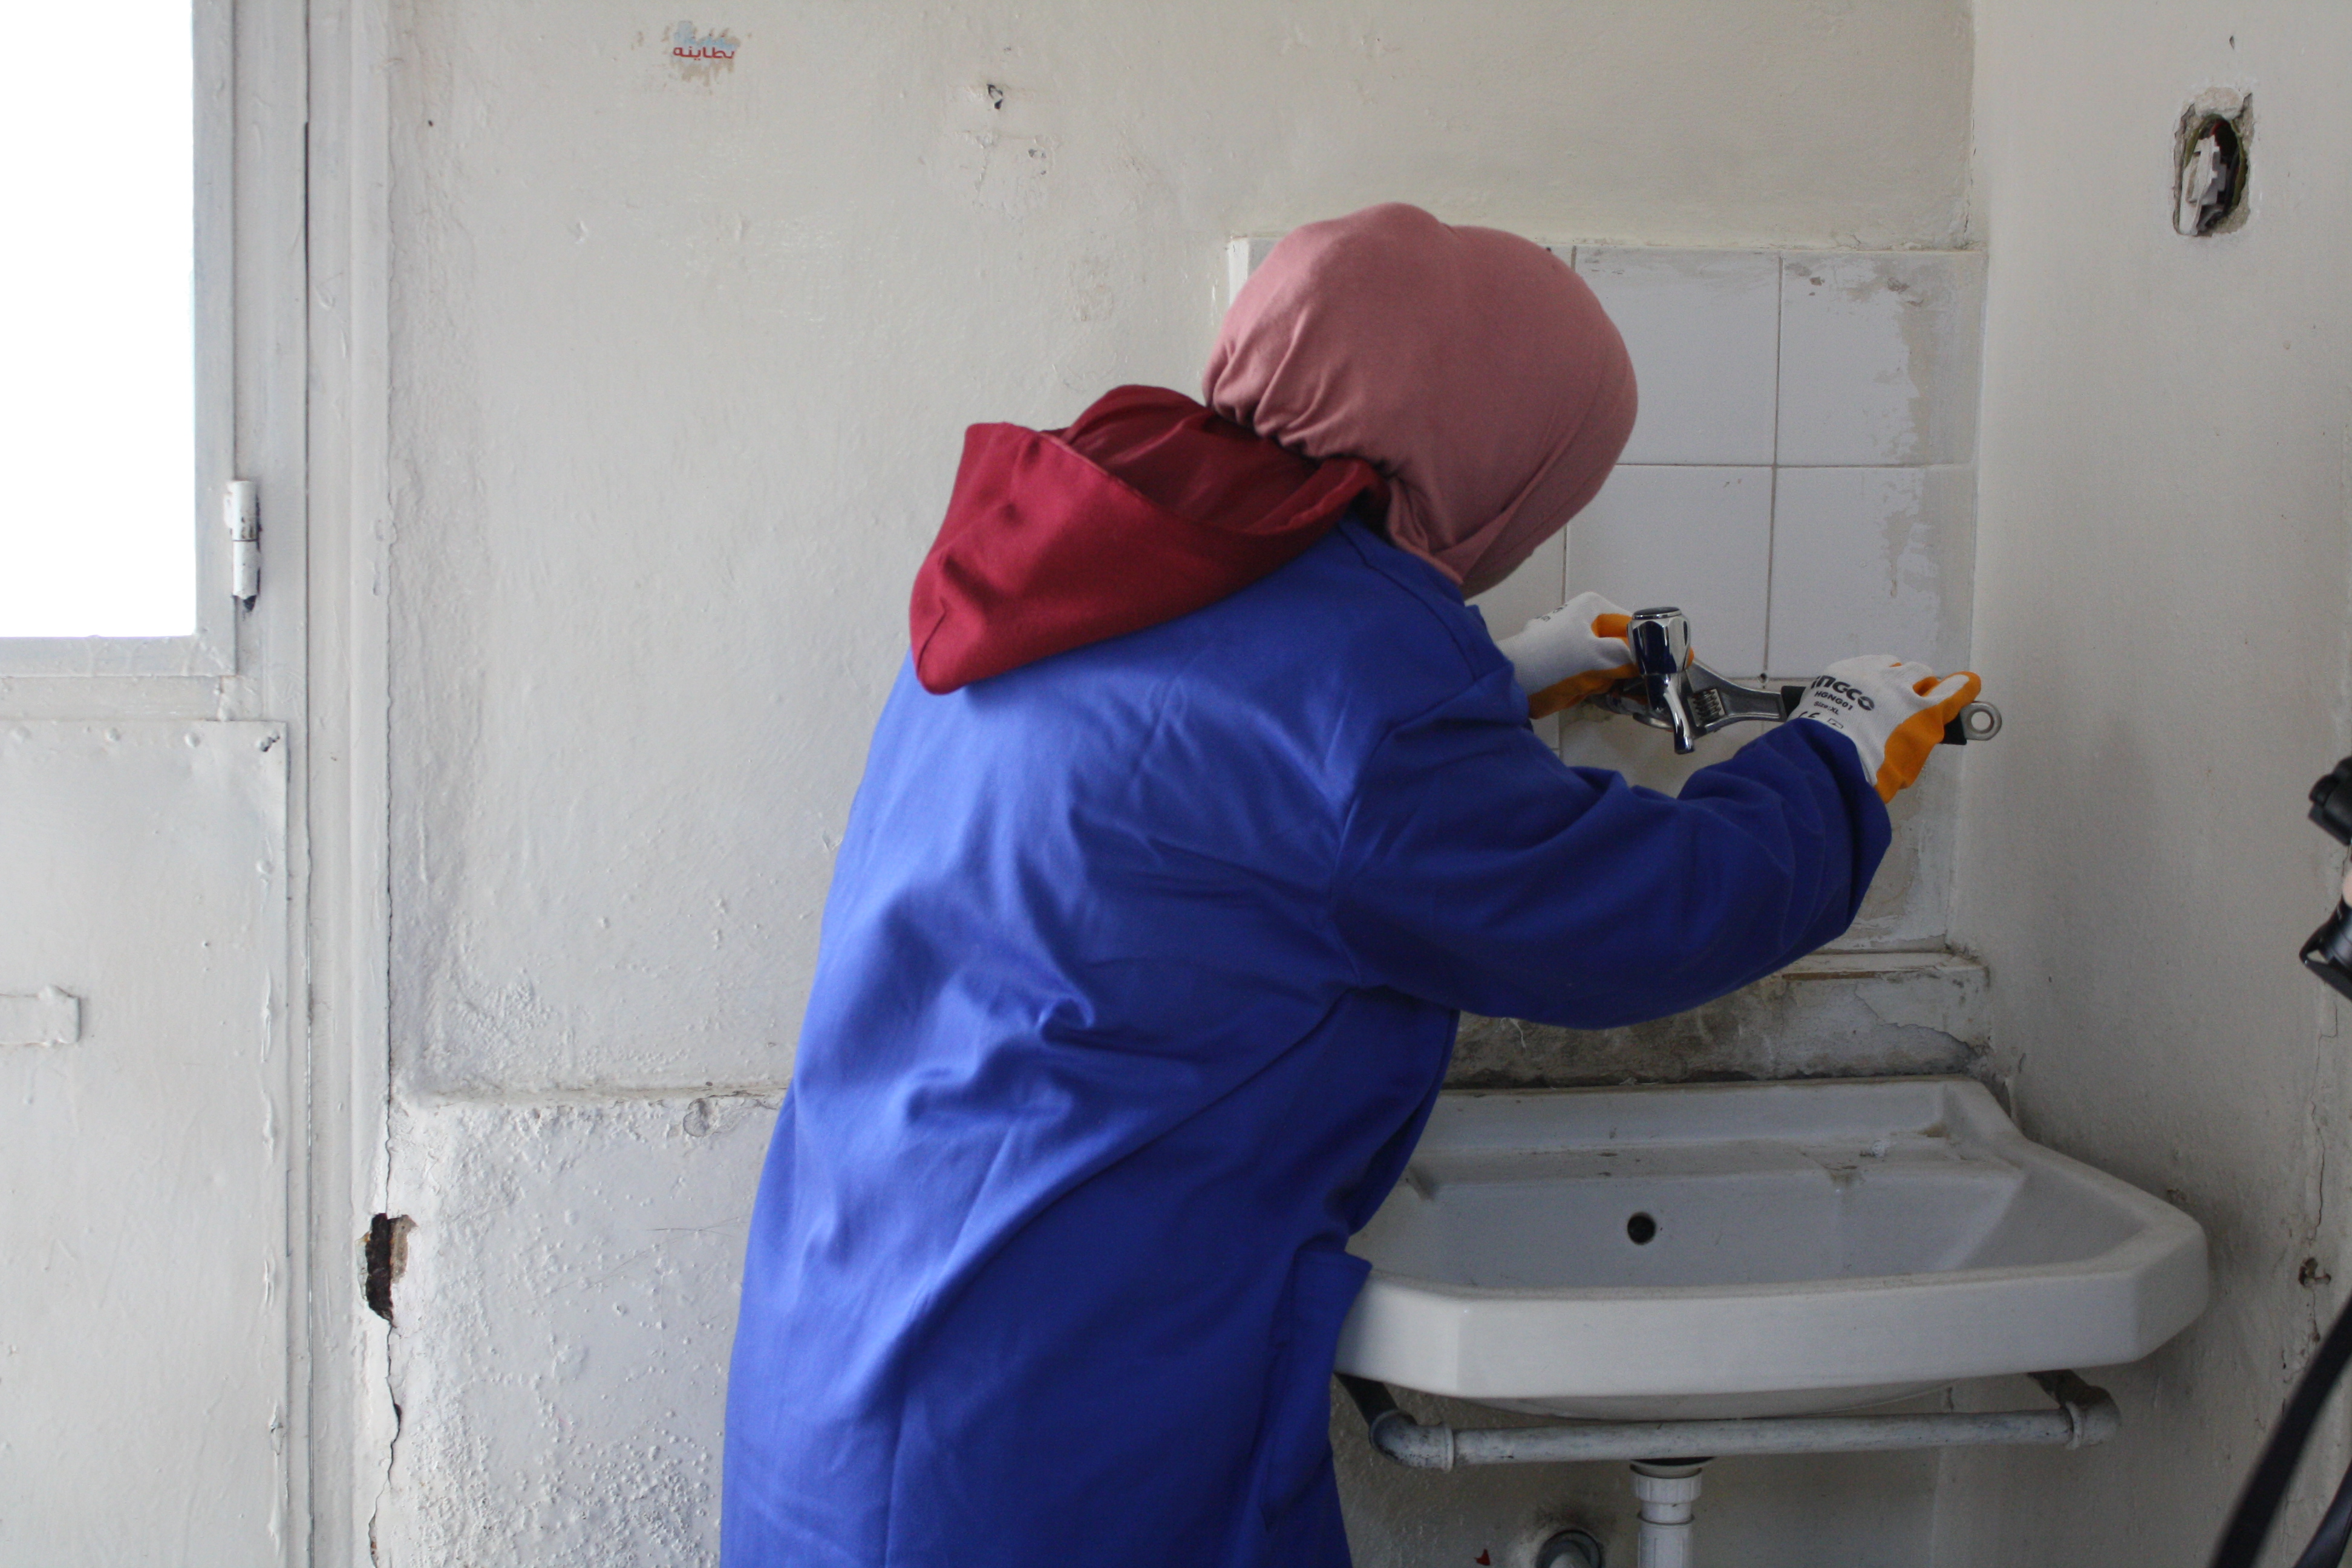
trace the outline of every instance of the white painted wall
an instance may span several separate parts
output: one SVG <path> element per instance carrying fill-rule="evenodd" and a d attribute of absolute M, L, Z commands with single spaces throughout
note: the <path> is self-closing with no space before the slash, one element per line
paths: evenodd
<path fill-rule="evenodd" d="M 2304 3 L 1977 0 L 1976 133 L 1983 233 L 1990 257 L 1981 433 L 1975 655 L 2009 726 L 1967 773 L 1958 930 L 1992 970 L 1993 1039 L 2026 1132 L 2175 1199 L 2208 1227 L 2217 1290 L 2203 1321 L 2142 1367 L 2105 1374 L 2125 1414 L 2119 1440 L 2083 1455 L 1955 1455 L 1947 1460 L 1937 1561 L 1944 1568 L 2063 1563 L 2090 1568 L 2200 1562 L 2294 1373 L 2352 1279 L 2343 1246 L 2347 1038 L 2328 994 L 2294 965 L 2296 946 L 2329 905 L 2338 856 L 2303 816 L 2308 785 L 2352 744 L 2347 721 L 2347 439 L 2352 434 L 2352 10 Z M 2251 220 L 2241 233 L 2197 241 L 2169 227 L 2171 139 L 2184 105 L 2210 86 L 2251 89 L 2254 102 Z M 2310 1468 L 2341 1469 L 2341 1416 Z"/>
<path fill-rule="evenodd" d="M 1192 387 L 1213 333 L 1225 240 L 1395 197 L 1555 239 L 1768 249 L 1949 247 L 1965 240 L 1970 31 L 1961 0 L 1797 5 L 1754 0 L 1131 5 L 754 4 L 690 20 L 736 46 L 731 63 L 673 58 L 674 16 L 603 0 L 415 1 L 393 38 L 392 635 L 394 1208 L 417 1219 L 392 1350 L 402 1434 L 375 1536 L 388 1563 L 692 1562 L 714 1538 L 715 1447 L 740 1238 L 768 1108 L 788 1075 L 825 880 L 874 715 L 904 649 L 905 591 L 945 500 L 964 424 L 987 418 L 1055 425 L 1122 380 Z M 1921 1561 L 1927 1471 L 1875 1464 L 1811 1471 L 1803 1492 L 1726 1479 L 1708 1528 L 1755 1563 L 1802 1563 L 1818 1527 Z M 1503 1563 L 1571 1482 L 1539 1471 L 1434 1496 L 1369 1471 L 1350 1491 L 1365 1563 L 1423 1563 L 1431 1542 L 1488 1542 Z"/>

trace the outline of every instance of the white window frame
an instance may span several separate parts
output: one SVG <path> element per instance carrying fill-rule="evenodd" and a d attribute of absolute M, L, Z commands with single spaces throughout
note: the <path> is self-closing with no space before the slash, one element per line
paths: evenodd
<path fill-rule="evenodd" d="M 216 677 L 236 674 L 239 607 L 231 596 L 229 537 L 221 514 L 225 486 L 235 476 L 237 363 L 236 342 L 237 76 L 234 0 L 193 0 L 194 129 L 194 468 L 189 521 L 195 531 L 195 628 L 192 635 L 174 637 L 0 637 L 0 677 L 96 676 Z"/>

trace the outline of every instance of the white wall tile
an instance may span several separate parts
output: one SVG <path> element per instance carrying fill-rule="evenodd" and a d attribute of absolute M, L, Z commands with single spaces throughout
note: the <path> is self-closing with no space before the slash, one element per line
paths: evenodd
<path fill-rule="evenodd" d="M 1785 466 L 1864 466 L 1963 463 L 1973 461 L 1983 272 L 1978 253 L 1787 253 L 1782 258 L 1777 461 Z"/>
<path fill-rule="evenodd" d="M 1761 465 L 1773 461 L 1780 270 L 1776 253 L 1583 247 L 1575 251 L 1575 264 L 1623 335 L 1636 372 L 1641 414 L 1622 460 L 1634 464 Z"/>
<path fill-rule="evenodd" d="M 1499 640 L 1516 634 L 1528 622 L 1557 608 L 1565 602 L 1566 535 L 1563 531 L 1544 542 L 1509 578 L 1470 601 L 1480 612 L 1491 635 Z M 1537 729 L 1549 743 L 1557 744 L 1559 720 L 1553 716 L 1537 721 Z"/>
<path fill-rule="evenodd" d="M 1841 948 L 1911 947 L 1940 941 L 1947 930 L 1961 770 L 1972 747 L 1938 747 L 1928 759 L 1917 783 L 1898 794 L 1889 806 L 1893 840 L 1853 925 L 1835 943 Z"/>
<path fill-rule="evenodd" d="M 1697 657 L 1727 676 L 1752 675 L 1763 669 L 1771 518 L 1771 470 L 1766 468 L 1620 466 L 1591 506 L 1570 525 L 1566 575 L 1570 592 L 1596 590 L 1632 610 L 1665 604 L 1678 605 L 1690 617 Z"/>
<path fill-rule="evenodd" d="M 1944 672 L 1965 666 L 1968 658 L 1974 542 L 1974 468 L 1963 467 L 1890 468 L 1783 468 L 1777 474 L 1767 668 L 1780 676 L 1813 674 L 1835 659 L 1865 653 L 1889 653 L 1927 661 Z"/>
<path fill-rule="evenodd" d="M 1228 241 L 1226 251 L 1226 286 L 1223 303 L 1228 308 L 1246 281 L 1283 237 L 1266 235 L 1236 237 Z"/>
<path fill-rule="evenodd" d="M 1546 540 L 1509 578 L 1470 601 L 1480 612 L 1493 636 L 1499 640 L 1518 632 L 1528 622 L 1557 608 L 1565 602 L 1565 531 Z"/>

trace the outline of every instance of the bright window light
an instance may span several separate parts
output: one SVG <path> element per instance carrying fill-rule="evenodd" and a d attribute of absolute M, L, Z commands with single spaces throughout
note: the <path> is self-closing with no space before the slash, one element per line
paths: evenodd
<path fill-rule="evenodd" d="M 194 177 L 192 15 L 188 0 L 131 0 L 75 21 L 51 11 L 65 48 L 15 73 L 0 101 L 0 637 L 166 637 L 194 631 L 194 418 L 192 307 Z M 93 26 L 103 40 L 92 55 L 71 41 Z"/>

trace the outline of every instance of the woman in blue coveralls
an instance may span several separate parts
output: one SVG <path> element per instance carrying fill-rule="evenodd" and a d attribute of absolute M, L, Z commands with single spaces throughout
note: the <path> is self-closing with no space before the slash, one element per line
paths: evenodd
<path fill-rule="evenodd" d="M 1579 278 L 1537 245 L 1390 205 L 1297 230 L 1276 247 L 1232 307 L 1198 402 L 1158 388 L 1118 388 L 1059 432 L 976 426 L 913 604 L 911 656 L 880 720 L 834 876 L 813 995 L 753 1218 L 729 1396 L 722 1549 L 727 1568 L 1342 1568 L 1348 1562 L 1326 1434 L 1334 1342 L 1365 1271 L 1343 1248 L 1394 1183 L 1443 1079 L 1459 1009 L 1598 1028 L 1680 1012 L 1783 966 L 1847 927 L 1889 838 L 1885 805 L 1977 685 L 1883 658 L 1843 662 L 1795 718 L 1665 796 L 1559 760 L 1528 722 L 1631 670 L 1615 607 L 1588 595 L 1498 646 L 1465 599 L 1504 578 L 1599 489 L 1633 424 L 1634 382 L 1621 340 Z"/>

